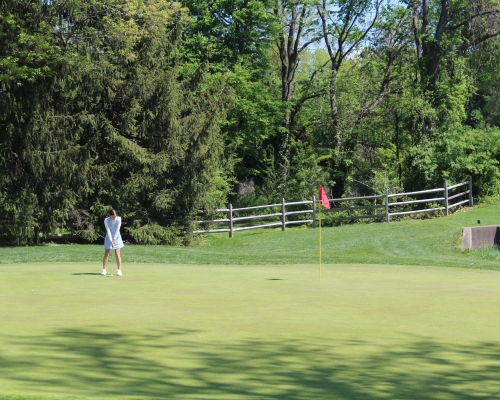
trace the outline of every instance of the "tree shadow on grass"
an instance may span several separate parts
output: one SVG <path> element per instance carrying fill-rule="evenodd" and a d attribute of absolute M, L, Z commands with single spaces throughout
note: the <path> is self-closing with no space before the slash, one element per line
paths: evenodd
<path fill-rule="evenodd" d="M 46 336 L 32 337 L 0 337 L 2 341 L 25 350 L 22 356 L 0 355 L 0 382 L 18 383 L 26 392 L 44 395 L 60 394 L 96 398 L 132 396 L 138 398 L 184 398 L 195 399 L 218 398 L 281 399 L 291 400 L 306 399 L 491 399 L 500 398 L 500 343 L 456 344 L 437 342 L 427 338 L 411 337 L 401 346 L 378 346 L 362 341 L 336 341 L 323 338 L 299 338 L 287 341 L 259 339 L 224 341 L 203 340 L 203 332 L 189 330 L 113 333 L 103 327 L 91 327 L 83 330 L 77 329 L 57 330 Z"/>

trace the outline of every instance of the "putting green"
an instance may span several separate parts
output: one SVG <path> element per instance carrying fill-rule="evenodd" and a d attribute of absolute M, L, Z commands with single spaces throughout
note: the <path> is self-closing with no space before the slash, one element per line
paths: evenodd
<path fill-rule="evenodd" d="M 500 399 L 500 272 L 464 269 L 353 265 L 324 265 L 320 283 L 317 266 L 176 266 L 161 264 L 125 264 L 123 277 L 101 278 L 98 264 L 7 264 L 0 267 L 0 397 L 58 398 L 281 399 Z"/>

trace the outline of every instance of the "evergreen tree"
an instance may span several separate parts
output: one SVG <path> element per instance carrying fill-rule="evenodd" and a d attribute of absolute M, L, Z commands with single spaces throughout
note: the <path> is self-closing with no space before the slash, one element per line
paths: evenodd
<path fill-rule="evenodd" d="M 41 37 L 32 43 L 45 46 L 53 57 L 40 58 L 34 66 L 31 52 L 10 69 L 11 81 L 3 92 L 1 101 L 6 105 L 1 121 L 3 131 L 8 132 L 2 139 L 2 196 L 0 205 L 8 223 L 3 225 L 2 239 L 3 243 L 34 243 L 40 234 L 52 233 L 58 227 L 69 229 L 91 241 L 102 234 L 102 220 L 108 207 L 116 208 L 124 218 L 126 234 L 139 243 L 177 242 L 179 233 L 188 232 L 193 215 L 200 208 L 221 206 L 227 195 L 230 166 L 226 160 L 220 122 L 224 117 L 230 93 L 224 77 L 207 74 L 203 65 L 191 72 L 182 71 L 176 56 L 185 21 L 185 13 L 180 4 L 159 0 L 153 2 L 131 1 L 74 1 L 60 3 L 18 2 L 19 11 L 14 8 L 2 9 L 3 20 L 16 19 L 15 25 L 2 24 L 6 35 L 22 37 L 18 32 L 10 33 L 8 29 L 19 29 L 17 21 L 24 19 L 27 32 Z M 26 42 L 6 40 L 3 51 L 22 52 Z M 16 71 L 30 71 L 26 78 Z M 66 223 L 70 217 L 74 223 L 68 227 Z"/>

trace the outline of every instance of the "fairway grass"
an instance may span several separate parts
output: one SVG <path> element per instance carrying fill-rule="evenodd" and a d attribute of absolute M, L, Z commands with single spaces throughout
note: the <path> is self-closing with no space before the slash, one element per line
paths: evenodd
<path fill-rule="evenodd" d="M 489 399 L 500 398 L 500 347 L 499 288 L 500 272 L 491 270 L 360 264 L 323 265 L 321 282 L 317 265 L 246 266 L 126 264 L 123 277 L 101 277 L 96 263 L 28 263 L 24 264 L 3 264 L 0 268 L 0 399 L 152 399 Z"/>
<path fill-rule="evenodd" d="M 464 226 L 478 226 L 478 220 L 484 225 L 496 225 L 500 223 L 500 202 L 462 210 L 448 217 L 423 220 L 410 220 L 387 223 L 362 223 L 337 227 L 322 227 L 322 261 L 326 264 L 378 264 L 434 266 L 500 270 L 500 253 L 498 249 L 474 250 L 470 253 L 461 251 L 461 237 Z M 284 232 L 279 229 L 260 229 L 249 231 L 238 231 L 232 239 L 225 234 L 210 234 L 203 238 L 200 246 L 190 247 L 126 245 L 122 252 L 124 264 L 161 263 L 183 265 L 293 265 L 318 264 L 319 243 L 319 229 L 304 227 L 289 228 Z M 79 262 L 102 263 L 103 245 L 59 245 L 53 243 L 41 246 L 0 248 L 0 270 L 4 264 L 41 262 L 60 263 Z"/>

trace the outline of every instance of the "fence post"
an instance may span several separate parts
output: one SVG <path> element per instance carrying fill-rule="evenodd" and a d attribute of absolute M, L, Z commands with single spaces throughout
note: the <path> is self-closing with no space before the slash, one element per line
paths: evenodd
<path fill-rule="evenodd" d="M 229 204 L 229 237 L 232 238 L 233 238 L 233 217 L 232 204 Z"/>
<path fill-rule="evenodd" d="M 472 177 L 470 174 L 469 179 L 469 203 L 471 207 L 474 205 L 473 199 L 472 188 Z"/>
<path fill-rule="evenodd" d="M 445 209 L 445 216 L 448 216 L 449 214 L 449 209 L 448 192 L 448 187 L 447 182 L 444 183 L 444 187 Z"/>
<path fill-rule="evenodd" d="M 285 231 L 286 227 L 286 221 L 285 204 L 285 200 L 286 199 L 282 198 L 282 231 Z"/>
<path fill-rule="evenodd" d="M 313 219 L 312 227 L 315 228 L 316 228 L 316 200 L 315 196 L 313 196 L 312 201 L 312 221 Z"/>
<path fill-rule="evenodd" d="M 386 218 L 386 222 L 390 222 L 389 207 L 389 198 L 388 196 L 389 192 L 388 188 L 386 188 L 385 195 L 385 206 Z"/>

